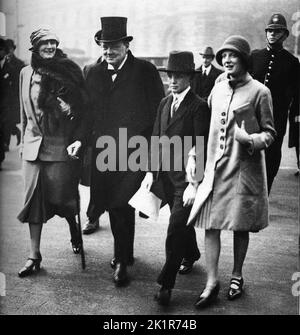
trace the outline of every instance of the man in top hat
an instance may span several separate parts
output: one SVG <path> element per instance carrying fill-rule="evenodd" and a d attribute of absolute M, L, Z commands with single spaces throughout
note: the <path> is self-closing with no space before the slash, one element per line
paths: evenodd
<path fill-rule="evenodd" d="M 196 240 L 196 234 L 193 226 L 186 227 L 187 221 L 196 191 L 197 183 L 190 183 L 186 181 L 184 154 L 175 148 L 171 146 L 170 151 L 170 161 L 164 164 L 163 157 L 168 158 L 163 153 L 159 154 L 160 159 L 157 172 L 151 165 L 151 172 L 147 172 L 142 184 L 148 190 L 160 183 L 171 212 L 165 245 L 166 253 L 166 261 L 156 282 L 162 286 L 154 298 L 162 305 L 168 305 L 171 297 L 171 291 L 174 287 L 177 273 L 183 261 L 192 264 L 201 257 Z M 172 138 L 173 137 L 180 138 L 183 144 L 185 136 L 191 137 L 194 146 L 197 136 L 203 136 L 206 144 L 209 129 L 210 115 L 207 103 L 191 90 L 190 82 L 195 72 L 193 53 L 186 51 L 172 51 L 169 56 L 167 67 L 159 70 L 166 72 L 169 78 L 169 87 L 171 94 L 164 98 L 159 106 L 152 136 Z M 149 161 L 156 161 L 150 157 L 158 154 L 150 150 Z M 175 167 L 175 162 L 180 162 L 181 169 Z M 164 166 L 170 166 L 170 169 L 164 169 Z"/>
<path fill-rule="evenodd" d="M 5 40 L 7 53 L 3 67 L 10 75 L 8 79 L 9 87 L 7 93 L 8 94 L 7 101 L 7 116 L 5 134 L 5 139 L 4 139 L 7 151 L 9 148 L 11 134 L 17 136 L 17 145 L 20 143 L 21 133 L 19 129 L 16 125 L 20 122 L 20 114 L 19 91 L 19 77 L 21 69 L 25 66 L 24 62 L 15 56 L 14 53 L 16 46 L 12 39 Z"/>
<path fill-rule="evenodd" d="M 277 137 L 271 146 L 266 149 L 266 164 L 268 187 L 269 194 L 274 179 L 278 172 L 281 160 L 281 148 L 284 136 L 286 132 L 287 121 L 290 107 L 294 100 L 299 101 L 299 60 L 283 48 L 283 43 L 289 35 L 286 21 L 283 15 L 277 13 L 272 15 L 265 29 L 266 35 L 266 40 L 267 44 L 265 48 L 260 50 L 254 50 L 251 55 L 252 70 L 250 72 L 254 78 L 265 84 L 271 91 L 273 103 L 273 112 L 275 127 L 277 133 Z M 296 112 L 299 116 L 299 105 Z"/>
<path fill-rule="evenodd" d="M 95 34 L 95 41 L 102 49 L 102 58 L 92 65 L 85 67 L 84 72 L 93 115 L 93 147 L 91 173 L 90 200 L 87 213 L 90 222 L 97 220 L 103 211 L 108 210 L 114 241 L 114 257 L 111 262 L 111 266 L 115 269 L 113 279 L 118 287 L 128 282 L 127 265 L 132 265 L 134 261 L 133 251 L 134 247 L 135 210 L 127 203 L 138 189 L 145 174 L 143 171 L 132 171 L 127 168 L 123 169 L 124 158 L 128 163 L 128 158 L 134 149 L 127 148 L 127 154 L 119 148 L 119 133 L 121 128 L 126 129 L 128 141 L 131 137 L 139 135 L 149 139 L 152 131 L 158 105 L 164 94 L 163 85 L 159 74 L 154 65 L 149 62 L 135 58 L 129 49 L 129 44 L 133 37 L 127 35 L 127 17 L 101 17 L 102 29 Z M 96 142 L 99 137 L 106 135 L 115 140 L 116 146 L 116 171 L 99 171 L 96 162 L 97 156 L 102 153 L 104 148 L 96 148 Z M 127 143 L 120 143 L 120 145 L 127 147 Z M 118 160 L 122 155 L 123 161 Z"/>
<path fill-rule="evenodd" d="M 197 69 L 198 73 L 194 77 L 192 84 L 192 90 L 199 96 L 207 101 L 207 99 L 215 83 L 216 78 L 220 75 L 223 71 L 215 67 L 212 63 L 215 57 L 212 47 L 206 46 L 203 51 L 199 53 L 202 57 L 203 61 L 202 65 Z"/>

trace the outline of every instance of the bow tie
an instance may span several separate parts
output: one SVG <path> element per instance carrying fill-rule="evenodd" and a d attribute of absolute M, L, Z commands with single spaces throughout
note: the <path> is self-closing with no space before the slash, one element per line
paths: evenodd
<path fill-rule="evenodd" d="M 107 70 L 108 72 L 111 76 L 116 75 L 119 73 L 119 70 L 109 69 Z"/>

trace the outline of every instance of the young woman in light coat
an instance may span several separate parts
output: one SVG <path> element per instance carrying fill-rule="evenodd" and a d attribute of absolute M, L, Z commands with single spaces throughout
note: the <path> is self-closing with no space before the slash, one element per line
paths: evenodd
<path fill-rule="evenodd" d="M 207 160 L 204 177 L 197 190 L 197 194 L 191 212 L 188 224 L 193 224 L 205 229 L 205 241 L 207 276 L 206 286 L 195 303 L 196 308 L 202 308 L 214 301 L 218 294 L 220 286 L 218 278 L 218 263 L 220 252 L 220 236 L 221 230 L 233 230 L 234 262 L 231 281 L 228 293 L 228 299 L 232 300 L 241 296 L 243 289 L 243 283 L 242 268 L 248 247 L 249 239 L 249 232 L 257 232 L 268 225 L 268 196 L 264 155 L 264 151 L 273 141 L 276 134 L 274 128 L 272 112 L 272 101 L 269 89 L 251 77 L 247 71 L 249 64 L 250 47 L 247 41 L 241 36 L 231 36 L 226 40 L 216 55 L 217 62 L 224 67 L 225 72 L 214 87 L 208 101 L 212 112 L 207 152 Z M 247 116 L 253 113 L 253 122 L 249 123 L 242 121 L 238 126 L 234 112 L 246 111 Z M 190 156 L 187 168 L 188 178 L 192 180 L 195 172 L 194 156 Z M 255 120 L 257 128 L 253 133 L 246 130 L 252 127 Z"/>

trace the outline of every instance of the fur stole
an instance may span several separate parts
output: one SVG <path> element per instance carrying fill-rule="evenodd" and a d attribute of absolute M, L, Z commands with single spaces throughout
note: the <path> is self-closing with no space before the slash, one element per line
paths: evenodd
<path fill-rule="evenodd" d="M 67 57 L 60 49 L 57 49 L 55 56 L 50 59 L 42 59 L 37 53 L 33 52 L 31 60 L 32 68 L 41 75 L 41 82 L 40 91 L 38 99 L 38 107 L 46 114 L 52 114 L 57 119 L 66 117 L 62 112 L 57 97 L 59 97 L 71 106 L 71 113 L 72 117 L 76 118 L 80 117 L 80 115 L 85 109 L 87 102 L 88 102 L 82 72 L 79 66 L 69 59 Z"/>

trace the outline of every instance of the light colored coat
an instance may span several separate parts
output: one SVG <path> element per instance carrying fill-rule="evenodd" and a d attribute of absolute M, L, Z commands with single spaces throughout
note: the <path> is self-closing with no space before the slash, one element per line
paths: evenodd
<path fill-rule="evenodd" d="M 26 66 L 21 70 L 20 77 L 20 104 L 21 130 L 22 134 L 21 139 L 21 145 L 22 157 L 24 160 L 33 161 L 37 158 L 42 141 L 43 137 L 43 133 L 36 116 L 30 96 L 31 80 L 33 74 L 33 70 L 31 66 Z"/>
<path fill-rule="evenodd" d="M 212 112 L 207 152 L 207 161 L 205 169 L 204 179 L 198 188 L 195 200 L 189 217 L 188 224 L 192 223 L 206 229 L 214 229 L 257 232 L 268 225 L 268 198 L 264 151 L 273 141 L 276 134 L 274 128 L 272 112 L 272 101 L 269 89 L 254 79 L 247 73 L 241 81 L 239 81 L 233 89 L 228 79 L 218 82 L 213 89 L 209 98 L 208 102 Z M 240 144 L 235 138 L 235 131 L 238 127 L 232 111 L 249 102 L 254 108 L 261 132 L 251 134 L 252 144 L 250 149 Z"/>

